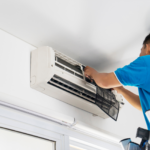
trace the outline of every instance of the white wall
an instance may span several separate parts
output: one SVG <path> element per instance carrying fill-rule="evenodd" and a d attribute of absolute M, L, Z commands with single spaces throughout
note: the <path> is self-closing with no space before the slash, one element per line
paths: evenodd
<path fill-rule="evenodd" d="M 126 138 L 131 137 L 133 141 L 140 141 L 137 139 L 135 139 L 136 131 L 137 127 L 141 127 L 146 128 L 146 125 L 142 113 L 131 106 L 126 102 L 125 106 L 120 112 L 119 117 L 117 122 L 110 119 L 103 119 L 99 117 L 93 117 L 91 113 L 86 112 L 57 100 L 47 96 L 41 93 L 30 88 L 30 52 L 36 48 L 27 43 L 1 30 L 0 31 L 0 68 L 0 93 L 5 93 L 19 98 L 23 100 L 28 102 L 28 104 L 33 103 L 40 106 L 47 108 L 52 109 L 65 115 L 72 116 L 86 124 L 91 125 L 95 127 L 117 135 Z"/>

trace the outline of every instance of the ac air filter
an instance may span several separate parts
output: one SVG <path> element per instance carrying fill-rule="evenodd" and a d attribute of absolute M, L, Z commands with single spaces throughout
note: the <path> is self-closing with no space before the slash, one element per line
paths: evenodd
<path fill-rule="evenodd" d="M 102 87 L 97 86 L 97 90 L 96 95 L 95 104 L 109 116 L 116 121 L 117 121 L 118 116 L 119 112 L 119 103 L 116 99 L 115 95 L 111 92 L 111 90 L 100 88 Z"/>

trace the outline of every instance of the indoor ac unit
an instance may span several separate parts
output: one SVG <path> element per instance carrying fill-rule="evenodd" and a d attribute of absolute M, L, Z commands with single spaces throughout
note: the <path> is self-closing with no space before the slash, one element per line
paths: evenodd
<path fill-rule="evenodd" d="M 110 117 L 95 104 L 96 94 L 96 85 L 89 80 L 89 79 L 84 77 L 84 73 L 83 70 L 85 66 L 82 64 L 63 54 L 57 51 L 52 49 L 51 47 L 45 46 L 46 47 L 41 47 L 31 52 L 31 79 L 30 83 L 31 87 L 32 88 L 52 97 L 62 101 L 69 104 L 86 111 L 99 116 L 103 118 L 107 118 Z M 121 96 L 120 96 L 116 94 L 116 99 L 119 103 L 119 108 L 122 108 L 123 104 L 123 100 Z M 106 95 L 108 94 L 104 91 L 103 96 L 108 98 L 112 95 Z M 110 107 L 111 106 L 105 100 L 104 103 L 106 102 L 106 107 Z M 107 91 L 109 90 L 103 89 Z M 111 91 L 108 92 L 111 93 Z"/>

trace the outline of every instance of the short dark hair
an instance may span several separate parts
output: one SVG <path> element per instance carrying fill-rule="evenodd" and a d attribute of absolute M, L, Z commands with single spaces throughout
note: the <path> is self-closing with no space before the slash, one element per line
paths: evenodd
<path fill-rule="evenodd" d="M 148 34 L 143 42 L 143 45 L 149 44 L 150 42 L 150 34 Z"/>

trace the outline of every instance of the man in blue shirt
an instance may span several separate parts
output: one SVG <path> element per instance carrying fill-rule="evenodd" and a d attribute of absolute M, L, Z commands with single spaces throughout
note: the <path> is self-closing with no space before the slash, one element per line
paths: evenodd
<path fill-rule="evenodd" d="M 84 69 L 85 76 L 88 77 L 96 82 L 98 86 L 108 89 L 112 88 L 116 90 L 117 90 L 118 93 L 122 94 L 127 101 L 133 106 L 139 110 L 143 112 L 147 126 L 148 130 L 150 130 L 150 123 L 148 119 L 145 114 L 146 111 L 150 109 L 150 33 L 145 39 L 143 43 L 143 46 L 141 50 L 140 57 L 139 57 L 134 61 L 128 65 L 124 66 L 123 68 L 119 68 L 115 71 L 111 73 L 100 73 L 98 72 L 94 69 L 88 66 Z M 133 86 L 138 87 L 139 95 L 139 96 L 129 91 L 122 86 L 128 86 Z"/>

